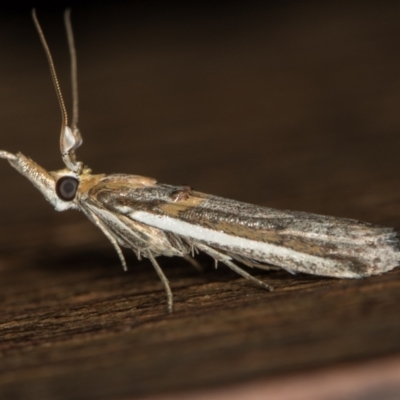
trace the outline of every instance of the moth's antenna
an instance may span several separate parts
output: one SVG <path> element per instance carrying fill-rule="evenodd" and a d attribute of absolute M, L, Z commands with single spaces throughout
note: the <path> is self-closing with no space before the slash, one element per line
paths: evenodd
<path fill-rule="evenodd" d="M 76 50 L 75 48 L 73 31 L 71 21 L 71 10 L 67 9 L 64 14 L 64 19 L 67 35 L 68 45 L 70 54 L 71 66 L 71 75 L 72 97 L 73 103 L 72 122 L 71 124 L 72 130 L 79 129 L 77 128 L 78 120 L 78 92 L 77 69 L 77 63 Z"/>
<path fill-rule="evenodd" d="M 67 34 L 71 57 L 73 90 L 73 120 L 72 131 L 68 124 L 68 118 L 66 109 L 60 86 L 55 69 L 54 63 L 47 43 L 43 32 L 36 15 L 36 10 L 32 9 L 32 16 L 38 33 L 47 57 L 53 82 L 60 107 L 62 116 L 62 120 L 60 140 L 60 147 L 63 160 L 68 169 L 78 174 L 82 173 L 83 164 L 76 161 L 75 151 L 82 143 L 82 138 L 78 129 L 76 126 L 77 120 L 77 93 L 76 70 L 76 58 L 71 25 L 69 17 L 70 13 L 67 9 L 65 16 Z"/>
<path fill-rule="evenodd" d="M 54 63 L 47 43 L 43 32 L 36 15 L 36 11 L 34 8 L 32 11 L 32 15 L 36 28 L 45 51 L 50 69 L 51 75 L 60 107 L 62 116 L 62 132 L 68 125 L 68 118 L 66 109 L 61 90 L 60 86 L 55 69 Z"/>

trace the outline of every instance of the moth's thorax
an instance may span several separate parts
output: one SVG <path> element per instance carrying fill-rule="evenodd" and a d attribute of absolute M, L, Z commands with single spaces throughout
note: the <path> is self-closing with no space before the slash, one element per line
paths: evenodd
<path fill-rule="evenodd" d="M 106 189 L 110 190 L 115 189 L 119 190 L 123 187 L 128 187 L 132 189 L 136 189 L 154 186 L 157 184 L 157 180 L 153 178 L 138 175 L 122 174 L 111 174 L 109 175 L 102 175 L 100 180 L 96 181 L 96 190 Z"/>
<path fill-rule="evenodd" d="M 115 196 L 122 198 L 124 198 L 127 191 L 137 191 L 141 192 L 141 189 L 144 189 L 157 186 L 157 182 L 155 179 L 143 176 L 126 174 L 111 174 L 109 175 L 104 174 L 100 175 L 87 175 L 87 177 L 82 178 L 82 187 L 80 191 L 80 200 L 84 201 L 87 196 L 91 199 L 99 200 L 99 197 L 108 199 Z"/>
<path fill-rule="evenodd" d="M 79 186 L 77 192 L 77 200 L 80 200 L 81 198 L 86 196 L 90 190 L 94 187 L 104 178 L 105 174 L 99 174 L 93 175 L 91 174 L 91 170 L 87 168 L 85 168 L 82 173 L 78 178 L 79 182 Z"/>

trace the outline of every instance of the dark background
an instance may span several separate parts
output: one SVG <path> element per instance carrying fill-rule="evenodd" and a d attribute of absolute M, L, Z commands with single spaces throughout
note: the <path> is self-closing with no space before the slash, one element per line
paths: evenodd
<path fill-rule="evenodd" d="M 283 2 L 181 3 L 147 2 L 141 5 L 100 2 L 36 2 L 37 12 L 53 54 L 66 101 L 70 105 L 69 60 L 62 18 L 64 7 L 71 6 L 78 58 L 80 95 L 80 128 L 85 142 L 77 155 L 97 173 L 131 173 L 155 177 L 161 182 L 178 185 L 189 184 L 196 190 L 267 206 L 354 218 L 400 228 L 400 156 L 400 4 L 384 2 Z M 8 395 L 48 398 L 111 398 L 232 384 L 237 382 L 389 355 L 399 352 L 398 335 L 399 271 L 361 281 L 338 281 L 301 276 L 291 277 L 283 272 L 258 275 L 279 289 L 272 294 L 261 292 L 222 268 L 215 272 L 208 257 L 199 257 L 207 271 L 200 275 L 181 260 L 159 259 L 174 288 L 177 313 L 167 317 L 164 292 L 150 264 L 125 253 L 132 270 L 124 275 L 108 241 L 78 212 L 55 213 L 32 186 L 3 161 L 0 165 L 0 300 L 4 314 L 0 320 L 1 386 Z M 12 152 L 21 151 L 49 170 L 63 168 L 58 148 L 60 115 L 44 53 L 30 17 L 31 3 L 19 1 L 18 6 L 2 3 L 0 18 L 0 148 Z"/>

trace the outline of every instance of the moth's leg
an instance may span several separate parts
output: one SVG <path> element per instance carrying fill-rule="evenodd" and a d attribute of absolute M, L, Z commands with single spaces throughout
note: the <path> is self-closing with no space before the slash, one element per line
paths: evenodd
<path fill-rule="evenodd" d="M 92 217 L 93 221 L 95 224 L 104 234 L 110 241 L 114 247 L 119 257 L 123 267 L 124 271 L 127 271 L 127 265 L 121 249 L 113 235 L 110 233 L 106 227 L 100 220 L 93 212 L 90 212 L 90 216 Z"/>
<path fill-rule="evenodd" d="M 264 282 L 256 278 L 241 268 L 231 261 L 231 257 L 210 247 L 206 245 L 200 244 L 195 244 L 198 248 L 208 254 L 216 260 L 221 262 L 228 266 L 231 269 L 243 277 L 261 287 L 269 291 L 273 291 L 273 288 Z"/>
<path fill-rule="evenodd" d="M 199 250 L 197 249 L 193 243 L 190 243 L 190 253 L 192 258 L 196 257 L 194 256 L 198 254 L 199 254 Z"/>
<path fill-rule="evenodd" d="M 168 305 L 168 312 L 172 314 L 173 308 L 173 295 L 170 287 L 169 282 L 165 275 L 152 254 L 149 250 L 148 252 L 144 253 L 143 255 L 148 258 L 149 258 L 151 262 L 163 284 L 164 288 L 166 292 Z"/>
<path fill-rule="evenodd" d="M 273 288 L 264 282 L 256 278 L 229 260 L 222 260 L 222 262 L 234 271 L 236 272 L 245 278 L 251 281 L 265 289 L 269 291 L 273 291 Z"/>
<path fill-rule="evenodd" d="M 248 258 L 239 256 L 234 254 L 230 254 L 228 253 L 231 257 L 232 259 L 252 268 L 256 268 L 268 271 L 278 271 L 282 269 L 283 268 L 279 267 L 271 265 L 262 264 L 258 262 Z"/>

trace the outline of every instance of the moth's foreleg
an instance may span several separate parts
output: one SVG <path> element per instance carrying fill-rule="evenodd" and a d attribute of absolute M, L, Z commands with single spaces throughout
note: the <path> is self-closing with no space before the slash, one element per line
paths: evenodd
<path fill-rule="evenodd" d="M 171 313 L 173 312 L 173 295 L 170 287 L 169 282 L 165 275 L 152 254 L 149 250 L 145 253 L 142 254 L 149 259 L 153 265 L 157 273 L 163 284 L 164 288 L 166 292 L 168 305 L 168 312 Z"/>
<path fill-rule="evenodd" d="M 113 235 L 109 232 L 107 228 L 93 212 L 90 212 L 90 216 L 95 224 L 104 234 L 110 241 L 114 247 L 119 257 L 123 267 L 124 271 L 127 271 L 127 265 L 121 249 L 117 241 Z"/>
<path fill-rule="evenodd" d="M 200 244 L 195 244 L 198 248 L 208 254 L 216 260 L 221 262 L 226 265 L 231 269 L 246 279 L 265 289 L 269 291 L 273 291 L 273 288 L 264 282 L 256 278 L 241 268 L 231 261 L 231 257 L 210 247 L 206 245 Z"/>

